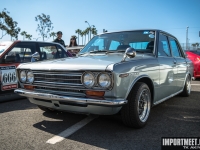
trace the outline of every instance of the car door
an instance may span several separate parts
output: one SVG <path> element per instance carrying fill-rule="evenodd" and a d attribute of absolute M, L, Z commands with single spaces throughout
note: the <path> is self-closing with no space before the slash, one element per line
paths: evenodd
<path fill-rule="evenodd" d="M 159 71 L 159 85 L 157 90 L 159 91 L 157 100 L 158 99 L 159 100 L 163 99 L 176 92 L 176 84 L 175 77 L 177 73 L 176 65 L 176 61 L 172 56 L 169 45 L 167 36 L 164 34 L 160 33 L 159 36 L 159 40 L 157 44 L 157 53 L 160 70 Z"/>
<path fill-rule="evenodd" d="M 177 40 L 175 38 L 171 37 L 169 37 L 169 41 L 172 53 L 173 58 L 176 60 L 177 73 L 176 75 L 177 87 L 177 91 L 179 91 L 183 89 L 185 79 L 187 71 L 187 65 L 184 54 L 182 51 L 182 50 L 179 45 Z"/>

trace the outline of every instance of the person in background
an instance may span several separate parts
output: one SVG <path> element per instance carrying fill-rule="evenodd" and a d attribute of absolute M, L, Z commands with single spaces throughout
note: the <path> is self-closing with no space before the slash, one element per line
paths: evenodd
<path fill-rule="evenodd" d="M 64 46 L 64 48 L 65 46 L 66 48 L 65 43 L 62 39 L 62 32 L 60 31 L 57 32 L 57 37 L 53 42 L 59 43 L 60 44 Z"/>
<path fill-rule="evenodd" d="M 69 47 L 79 46 L 78 45 L 76 40 L 76 36 L 72 36 L 70 39 L 70 42 Z M 76 54 L 80 51 L 77 49 L 73 49 L 75 50 L 69 50 L 72 54 Z"/>

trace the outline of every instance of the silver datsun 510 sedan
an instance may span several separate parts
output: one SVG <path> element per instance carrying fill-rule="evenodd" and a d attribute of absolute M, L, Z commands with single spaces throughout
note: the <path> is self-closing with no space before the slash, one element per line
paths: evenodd
<path fill-rule="evenodd" d="M 96 36 L 78 53 L 77 57 L 72 57 L 40 62 L 21 64 L 17 69 L 18 76 L 21 88 L 16 89 L 15 92 L 28 98 L 30 102 L 36 104 L 41 109 L 45 111 L 57 110 L 61 110 L 79 113 L 105 115 L 121 114 L 123 123 L 131 127 L 140 128 L 145 125 L 149 117 L 152 106 L 156 105 L 178 94 L 185 96 L 189 96 L 191 91 L 191 78 L 193 75 L 193 66 L 190 60 L 188 60 L 177 39 L 172 35 L 163 31 L 147 29 L 148 30 L 137 30 L 116 32 L 101 34 Z"/>

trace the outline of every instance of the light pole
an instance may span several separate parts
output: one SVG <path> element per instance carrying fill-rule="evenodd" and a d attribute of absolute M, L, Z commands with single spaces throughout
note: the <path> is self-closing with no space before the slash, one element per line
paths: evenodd
<path fill-rule="evenodd" d="M 89 32 L 90 38 L 91 40 L 91 30 L 90 32 L 91 28 L 91 27 L 89 23 L 87 22 L 89 21 L 85 21 L 85 24 L 86 22 L 89 26 L 90 30 L 89 29 L 90 34 Z"/>
<path fill-rule="evenodd" d="M 186 49 L 188 49 L 188 28 L 190 27 L 187 27 L 186 30 Z"/>

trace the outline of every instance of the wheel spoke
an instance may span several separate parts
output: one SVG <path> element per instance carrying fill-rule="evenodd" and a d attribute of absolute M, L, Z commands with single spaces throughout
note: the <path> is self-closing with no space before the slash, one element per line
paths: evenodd
<path fill-rule="evenodd" d="M 150 107 L 149 102 L 150 104 L 150 97 L 148 92 L 145 88 L 141 93 L 138 101 L 138 114 L 141 121 L 145 121 L 148 117 L 150 108 L 148 107 Z"/>

